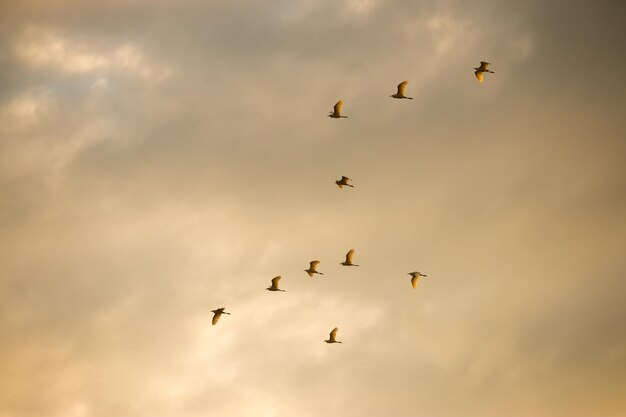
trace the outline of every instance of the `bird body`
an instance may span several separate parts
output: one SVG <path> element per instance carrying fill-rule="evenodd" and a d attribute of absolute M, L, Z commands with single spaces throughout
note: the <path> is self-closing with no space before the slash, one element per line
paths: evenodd
<path fill-rule="evenodd" d="M 346 254 L 345 261 L 339 264 L 346 266 L 356 266 L 358 267 L 360 265 L 353 264 L 352 261 L 355 251 L 356 250 L 352 249 Z"/>
<path fill-rule="evenodd" d="M 230 315 L 230 313 L 223 311 L 226 309 L 223 307 L 215 310 L 211 310 L 214 314 L 213 318 L 212 319 L 212 325 L 215 325 L 218 321 L 222 314 L 225 314 Z"/>
<path fill-rule="evenodd" d="M 412 287 L 415 289 L 417 287 L 418 281 L 420 276 L 427 277 L 427 275 L 420 273 L 422 272 L 415 271 L 413 272 L 411 272 L 407 274 L 411 276 L 411 281 Z"/>
<path fill-rule="evenodd" d="M 489 67 L 490 63 L 482 61 L 481 60 L 481 65 L 478 67 L 474 68 L 475 72 L 475 75 L 477 79 L 480 83 L 483 83 L 484 79 L 483 74 L 486 72 L 490 73 L 494 73 L 493 71 L 489 70 Z"/>
<path fill-rule="evenodd" d="M 413 100 L 413 98 L 405 95 L 406 87 L 408 83 L 408 80 L 403 80 L 397 87 L 397 93 L 394 94 L 390 96 L 390 97 L 398 99 L 408 99 Z"/>
<path fill-rule="evenodd" d="M 341 115 L 341 111 L 343 104 L 343 100 L 339 100 L 334 106 L 332 113 L 331 111 L 328 117 L 333 118 L 347 118 L 347 116 L 343 116 Z"/>
<path fill-rule="evenodd" d="M 344 186 L 353 187 L 354 187 L 353 185 L 348 183 L 351 179 L 345 176 L 342 176 L 340 180 L 335 181 L 335 182 L 340 189 L 343 189 Z"/>
<path fill-rule="evenodd" d="M 325 275 L 322 273 L 317 271 L 317 266 L 320 262 L 319 260 L 315 260 L 310 262 L 310 266 L 309 269 L 303 271 L 307 272 L 310 277 L 314 277 L 312 276 L 315 274 Z"/>
<path fill-rule="evenodd" d="M 275 292 L 278 291 L 285 292 L 285 290 L 279 289 L 279 281 L 281 280 L 281 276 L 275 276 L 271 281 L 271 285 L 265 289 L 269 290 L 267 291 L 271 291 Z"/>
<path fill-rule="evenodd" d="M 324 340 L 324 342 L 331 344 L 332 343 L 342 343 L 341 341 L 337 341 L 336 338 L 336 336 L 338 329 L 336 326 L 330 333 L 329 335 L 329 339 L 328 340 Z"/>

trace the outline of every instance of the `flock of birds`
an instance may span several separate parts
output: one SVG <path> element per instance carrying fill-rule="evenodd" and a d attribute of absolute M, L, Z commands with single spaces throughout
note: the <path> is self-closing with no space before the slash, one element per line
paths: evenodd
<path fill-rule="evenodd" d="M 489 69 L 490 63 L 481 61 L 479 67 L 474 68 L 474 74 L 479 83 L 484 83 L 484 73 L 495 73 Z M 406 99 L 413 100 L 413 98 L 406 96 L 406 89 L 409 81 L 403 80 L 397 87 L 397 92 L 389 96 L 396 99 Z M 340 99 L 334 106 L 328 117 L 337 119 L 349 117 L 341 114 L 344 101 Z M 318 271 L 317 268 L 320 263 L 319 259 L 310 262 L 309 268 L 304 270 L 312 278 L 315 274 L 324 275 L 323 273 Z M 345 256 L 345 261 L 340 263 L 340 265 L 358 267 L 359 265 L 353 263 L 355 249 L 350 249 Z M 271 285 L 265 289 L 274 292 L 286 292 L 278 287 L 282 276 L 277 276 L 271 279 Z M 427 275 L 417 271 L 407 273 L 411 277 L 410 281 L 413 288 L 416 288 L 420 277 L 427 277 Z M 215 325 L 223 314 L 231 315 L 222 307 L 211 311 L 213 314 L 212 325 Z M 343 175 L 340 179 L 334 182 L 341 190 L 345 187 L 355 187 L 350 183 L 351 179 Z M 343 343 L 336 339 L 338 330 L 336 326 L 330 333 L 328 339 L 323 341 L 329 344 L 336 343 Z"/>

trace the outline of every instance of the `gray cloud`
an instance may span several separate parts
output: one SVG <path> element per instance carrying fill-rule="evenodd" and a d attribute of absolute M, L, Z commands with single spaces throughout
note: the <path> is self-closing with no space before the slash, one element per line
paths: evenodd
<path fill-rule="evenodd" d="M 626 341 L 619 330 L 626 313 L 622 304 L 625 242 L 624 101 L 623 7 L 612 2 L 553 4 L 534 2 L 405 2 L 378 0 L 323 3 L 304 1 L 154 2 L 149 6 L 134 2 L 20 2 L 5 5 L 0 30 L 0 266 L 0 366 L 5 377 L 0 386 L 0 416 L 319 416 L 485 416 L 618 416 L 624 413 Z M 489 59 L 496 73 L 479 86 L 473 78 L 472 66 Z M 404 78 L 415 101 L 399 102 L 387 98 Z M 347 121 L 325 118 L 337 98 L 344 98 Z M 209 309 L 225 305 L 233 314 L 211 327 Z M 352 246 L 361 268 L 345 269 L 337 264 Z M 302 271 L 314 257 L 325 277 L 312 280 Z M 343 174 L 355 179 L 356 189 L 339 191 L 333 181 Z M 321 342 L 336 325 L 345 344 L 331 347 Z M 406 273 L 417 268 L 429 274 L 413 291 Z M 279 273 L 286 293 L 275 294 L 262 290 Z"/>

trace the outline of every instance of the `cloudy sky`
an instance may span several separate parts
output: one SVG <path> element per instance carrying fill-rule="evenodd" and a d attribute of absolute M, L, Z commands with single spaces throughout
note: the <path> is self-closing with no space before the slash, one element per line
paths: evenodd
<path fill-rule="evenodd" d="M 625 4 L 614 1 L 514 1 L 274 0 L 156 1 L 3 0 L 0 8 L 0 417 L 198 417 L 202 416 L 483 417 L 623 417 L 626 413 L 626 256 L 626 53 Z M 489 60 L 495 73 L 478 85 L 471 68 Z M 405 78 L 413 101 L 388 98 Z M 335 120 L 325 117 L 340 97 L 348 119 Z M 211 309 L 224 306 L 233 313 L 211 327 Z M 357 269 L 339 266 L 349 248 L 356 248 Z M 275 275 L 282 275 L 283 294 L 263 291 Z M 413 291 L 406 273 L 415 269 L 428 274 Z M 303 271 L 314 258 L 325 276 L 311 279 Z M 340 190 L 332 183 L 343 174 L 353 179 L 356 188 Z M 336 325 L 341 346 L 322 343 Z"/>

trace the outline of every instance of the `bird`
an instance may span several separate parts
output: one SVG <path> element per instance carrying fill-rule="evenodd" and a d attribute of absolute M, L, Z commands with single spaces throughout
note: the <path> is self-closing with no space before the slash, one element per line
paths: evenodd
<path fill-rule="evenodd" d="M 223 307 L 211 311 L 215 314 L 214 315 L 212 319 L 212 325 L 215 325 L 218 321 L 222 314 L 226 314 L 230 315 L 230 313 L 223 311 L 226 309 Z"/>
<path fill-rule="evenodd" d="M 352 261 L 355 251 L 356 250 L 352 249 L 348 251 L 345 258 L 346 258 L 344 262 L 340 263 L 341 265 L 346 266 L 356 266 L 358 267 L 360 265 L 353 264 Z"/>
<path fill-rule="evenodd" d="M 420 273 L 422 272 L 415 271 L 413 272 L 411 272 L 407 274 L 411 276 L 411 283 L 414 289 L 415 287 L 416 289 L 418 282 L 418 280 L 420 276 L 427 277 L 427 275 Z"/>
<path fill-rule="evenodd" d="M 267 287 L 266 289 L 269 291 L 280 291 L 284 292 L 286 291 L 278 288 L 279 282 L 281 280 L 281 276 L 275 276 L 271 281 L 271 286 Z"/>
<path fill-rule="evenodd" d="M 320 262 L 319 260 L 315 260 L 310 262 L 310 266 L 309 269 L 303 271 L 307 272 L 310 277 L 314 277 L 312 276 L 315 274 L 325 275 L 322 273 L 317 271 L 317 266 Z"/>
<path fill-rule="evenodd" d="M 345 176 L 342 176 L 340 180 L 336 180 L 335 182 L 340 189 L 343 189 L 344 186 L 353 187 L 354 187 L 353 185 L 348 183 L 348 181 L 351 181 L 351 179 Z"/>
<path fill-rule="evenodd" d="M 474 68 L 475 72 L 475 75 L 477 79 L 480 83 L 483 83 L 483 73 L 487 72 L 490 73 L 494 73 L 493 71 L 489 70 L 489 67 L 490 63 L 482 61 L 481 60 L 481 64 L 478 68 Z"/>
<path fill-rule="evenodd" d="M 329 339 L 323 341 L 330 344 L 331 343 L 342 343 L 341 341 L 337 341 L 336 338 L 336 336 L 338 329 L 336 326 L 330 333 L 329 335 Z"/>
<path fill-rule="evenodd" d="M 341 111 L 343 104 L 343 100 L 340 99 L 334 106 L 334 110 L 328 115 L 328 117 L 335 118 L 347 118 L 347 116 L 343 116 L 341 115 Z"/>
<path fill-rule="evenodd" d="M 413 100 L 413 98 L 411 97 L 406 96 L 405 93 L 406 87 L 408 83 L 408 80 L 403 80 L 397 87 L 397 93 L 392 95 L 390 95 L 390 97 L 398 99 L 408 99 Z"/>

